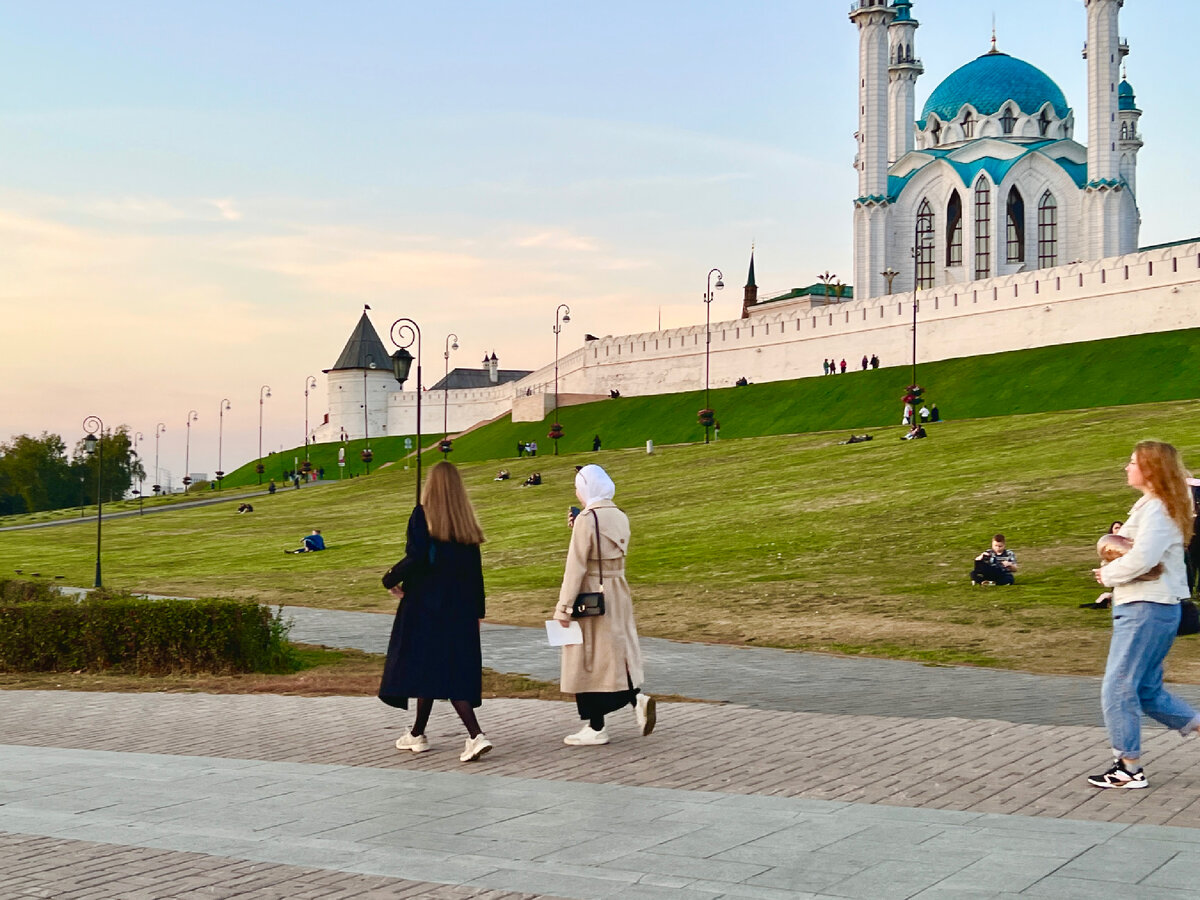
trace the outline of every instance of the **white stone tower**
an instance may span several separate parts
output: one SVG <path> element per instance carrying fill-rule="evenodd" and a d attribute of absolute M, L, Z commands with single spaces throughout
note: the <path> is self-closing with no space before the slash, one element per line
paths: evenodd
<path fill-rule="evenodd" d="M 1132 190 L 1121 180 L 1119 142 L 1119 97 L 1118 88 L 1121 61 L 1128 52 L 1128 45 L 1119 38 L 1119 12 L 1125 0 L 1084 0 L 1087 18 L 1087 43 L 1083 51 L 1087 62 L 1088 104 L 1088 179 L 1083 198 L 1083 223 L 1086 234 L 1085 259 L 1102 259 L 1137 250 L 1137 212 Z"/>
<path fill-rule="evenodd" d="M 889 27 L 890 54 L 889 59 L 889 162 L 893 163 L 915 147 L 915 88 L 917 77 L 923 73 L 923 66 L 915 54 L 915 32 L 920 23 L 911 16 L 911 0 L 895 0 L 896 17 Z"/>
<path fill-rule="evenodd" d="M 1119 172 L 1136 199 L 1137 195 L 1136 175 L 1137 155 L 1143 144 L 1139 128 L 1139 122 L 1142 112 L 1137 108 L 1135 94 L 1126 77 L 1123 77 L 1118 89 L 1119 103 L 1118 121 L 1119 125 L 1118 147 L 1119 155 Z"/>
<path fill-rule="evenodd" d="M 889 28 L 898 13 L 886 0 L 855 0 L 849 18 L 858 26 L 860 35 L 859 64 L 859 120 L 855 166 L 858 171 L 859 196 L 855 201 L 854 224 L 854 288 L 856 298 L 867 298 L 884 294 L 885 288 L 882 272 L 886 265 L 886 250 L 889 228 L 889 206 L 887 195 L 889 128 Z"/>

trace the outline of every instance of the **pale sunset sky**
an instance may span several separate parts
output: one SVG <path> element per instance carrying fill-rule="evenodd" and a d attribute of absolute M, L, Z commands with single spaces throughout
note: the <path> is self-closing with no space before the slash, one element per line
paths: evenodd
<path fill-rule="evenodd" d="M 564 353 L 579 346 L 585 333 L 608 335 L 702 323 L 705 275 L 718 265 L 728 285 L 712 308 L 714 321 L 737 316 L 752 241 L 762 293 L 810 284 L 826 269 L 849 281 L 858 40 L 846 0 L 662 0 L 658 2 L 361 2 L 0 2 L 0 243 L 3 352 L 0 356 L 0 441 L 21 433 L 58 432 L 73 446 L 87 414 L 143 432 L 152 467 L 155 423 L 166 423 L 160 458 L 176 486 L 184 473 L 185 417 L 192 408 L 191 470 L 215 472 L 219 400 L 227 396 L 223 466 L 229 471 L 257 453 L 259 386 L 273 388 L 264 410 L 264 451 L 303 443 L 305 376 L 320 380 L 309 406 L 314 424 L 326 410 L 323 370 L 333 364 L 366 302 L 382 337 L 395 317 L 412 316 L 423 326 L 426 383 L 441 377 L 443 338 L 454 330 L 462 346 L 450 363 L 472 367 L 494 350 L 505 368 L 536 368 L 552 361 L 555 306 L 567 302 L 573 317 L 561 336 Z M 1138 182 L 1143 245 L 1200 235 L 1195 1 L 1129 0 L 1120 31 L 1132 43 L 1127 72 L 1144 115 Z M 1040 67 L 1061 86 L 1076 115 L 1076 140 L 1087 141 L 1082 0 L 914 0 L 918 53 L 927 69 L 917 87 L 917 110 L 944 76 L 988 49 L 994 11 L 1000 49 Z"/>

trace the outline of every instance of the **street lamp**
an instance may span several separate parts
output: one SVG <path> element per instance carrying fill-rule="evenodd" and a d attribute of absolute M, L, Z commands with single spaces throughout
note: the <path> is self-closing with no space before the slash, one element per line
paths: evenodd
<path fill-rule="evenodd" d="M 223 412 L 232 408 L 229 399 L 223 398 L 219 405 L 219 433 L 218 456 L 218 466 L 216 472 L 218 483 L 218 489 L 220 489 L 222 480 L 224 475 L 222 462 L 223 458 Z"/>
<path fill-rule="evenodd" d="M 443 460 L 447 458 L 451 448 L 451 443 L 448 437 L 448 368 L 450 351 L 459 349 L 458 337 L 455 333 L 451 333 L 446 336 L 444 355 L 445 365 L 445 372 L 443 384 L 444 429 L 444 436 L 441 446 L 443 454 Z"/>
<path fill-rule="evenodd" d="M 317 381 L 315 377 L 311 375 L 306 377 L 304 394 L 305 400 L 305 434 L 304 438 L 305 454 L 305 472 L 311 471 L 311 464 L 309 460 L 309 418 L 308 401 L 310 386 L 314 390 L 317 386 Z"/>
<path fill-rule="evenodd" d="M 368 395 L 368 377 L 369 371 L 377 367 L 372 355 L 367 354 L 366 358 L 367 366 L 363 371 L 363 400 L 364 422 L 364 448 L 361 453 L 361 458 L 366 468 L 366 474 L 370 475 L 370 464 L 373 459 L 373 454 L 369 445 Z"/>
<path fill-rule="evenodd" d="M 836 274 L 831 273 L 827 270 L 822 274 L 817 276 L 819 281 L 823 283 L 825 287 L 825 303 L 828 304 L 830 299 L 830 286 L 837 278 Z"/>
<path fill-rule="evenodd" d="M 139 515 L 144 515 L 144 466 L 141 466 L 141 461 L 137 449 L 139 442 L 144 440 L 144 436 L 140 431 L 134 433 L 133 442 L 133 453 L 137 460 L 140 468 L 139 481 L 139 488 L 137 492 L 139 497 Z"/>
<path fill-rule="evenodd" d="M 160 494 L 162 490 L 159 465 L 159 439 L 162 432 L 165 432 L 166 428 L 165 424 L 160 422 L 156 426 L 155 438 L 156 440 L 155 465 L 155 482 L 152 488 L 156 495 Z"/>
<path fill-rule="evenodd" d="M 715 423 L 715 417 L 709 401 L 710 379 L 710 355 L 711 335 L 710 331 L 711 311 L 711 303 L 713 299 L 713 291 L 712 276 L 715 272 L 718 276 L 715 287 L 718 291 L 723 289 L 723 273 L 717 268 L 712 268 L 708 274 L 705 293 L 703 299 L 706 306 L 705 398 L 705 408 L 701 411 L 700 419 L 705 428 L 705 444 L 710 443 L 710 427 Z"/>
<path fill-rule="evenodd" d="M 549 434 L 554 443 L 554 454 L 558 455 L 559 450 L 558 442 L 564 432 L 557 420 L 558 400 L 559 348 L 559 335 L 561 331 L 562 325 L 570 322 L 570 308 L 565 304 L 559 304 L 556 310 L 556 321 L 553 329 L 555 336 L 555 370 L 554 409 L 551 430 Z"/>
<path fill-rule="evenodd" d="M 187 428 L 185 442 L 185 473 L 182 481 L 185 487 L 185 494 L 187 493 L 192 480 L 190 474 L 190 426 L 192 422 L 198 420 L 198 412 L 194 410 L 189 410 L 187 417 L 186 424 Z"/>
<path fill-rule="evenodd" d="M 414 358 L 407 348 L 415 342 L 417 349 L 417 374 L 415 386 L 416 399 L 416 502 L 419 506 L 421 499 L 421 382 L 422 378 L 421 359 L 421 335 L 419 327 L 415 321 L 410 318 L 401 318 L 392 323 L 389 333 L 390 339 L 398 349 L 392 355 L 393 375 L 402 387 L 408 376 Z"/>
<path fill-rule="evenodd" d="M 262 385 L 260 388 L 260 410 L 258 436 L 258 462 L 256 465 L 256 472 L 258 476 L 258 484 L 261 485 L 262 477 L 265 470 L 262 448 L 263 418 L 264 400 L 272 395 L 269 385 Z"/>
<path fill-rule="evenodd" d="M 887 280 L 887 292 L 889 295 L 893 293 L 893 281 L 900 273 L 889 266 L 889 267 L 880 273 Z"/>
<path fill-rule="evenodd" d="M 101 570 L 101 545 L 102 479 L 104 424 L 98 416 L 88 416 L 83 421 L 83 428 L 87 433 L 84 439 L 85 450 L 90 456 L 93 452 L 97 454 L 97 543 L 94 587 L 98 588 L 102 587 Z"/>

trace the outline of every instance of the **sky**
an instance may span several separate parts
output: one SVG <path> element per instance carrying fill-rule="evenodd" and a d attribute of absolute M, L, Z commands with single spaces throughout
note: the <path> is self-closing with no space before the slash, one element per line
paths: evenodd
<path fill-rule="evenodd" d="M 833 0 L 619 0 L 602 4 L 501 0 L 160 3 L 0 2 L 0 338 L 0 438 L 51 430 L 73 445 L 88 414 L 144 434 L 143 455 L 152 468 L 156 424 L 165 424 L 159 450 L 164 479 L 217 470 L 219 403 L 229 398 L 220 445 L 226 471 L 257 455 L 261 387 L 272 388 L 261 408 L 264 452 L 303 443 L 305 376 L 319 378 L 308 404 L 313 424 L 326 412 L 323 370 L 333 364 L 366 303 L 383 340 L 393 319 L 410 316 L 421 324 L 427 384 L 441 376 L 445 335 L 460 337 L 451 365 L 473 367 L 494 351 L 504 368 L 537 368 L 553 361 L 555 308 L 565 301 L 573 313 L 561 336 L 563 353 L 577 348 L 586 333 L 604 336 L 699 323 L 707 272 L 719 266 L 728 285 L 713 304 L 713 321 L 737 317 L 752 242 L 760 296 L 812 283 L 827 270 L 850 282 L 858 37 L 846 3 Z M 1199 235 L 1200 170 L 1190 157 L 1200 138 L 1190 7 L 1181 0 L 1129 0 L 1120 31 L 1132 43 L 1127 73 L 1144 113 L 1138 184 L 1143 246 Z M 999 49 L 1040 67 L 1062 87 L 1076 115 L 1076 139 L 1086 142 L 1085 21 L 1082 0 L 1007 0 L 1003 3 L 915 0 L 916 48 L 926 72 L 917 85 L 918 109 L 945 75 L 988 50 L 995 11 Z"/>

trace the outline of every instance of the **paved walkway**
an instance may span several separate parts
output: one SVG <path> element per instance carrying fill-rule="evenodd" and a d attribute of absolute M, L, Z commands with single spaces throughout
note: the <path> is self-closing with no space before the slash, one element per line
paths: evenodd
<path fill-rule="evenodd" d="M 759 709 L 804 712 L 927 718 L 954 717 L 1049 725 L 1102 725 L 1099 704 L 1100 683 L 1098 678 L 1049 676 L 957 666 L 933 666 L 897 661 L 839 657 L 801 652 L 690 643 L 642 638 L 649 689 L 666 694 L 730 702 Z M 392 616 L 287 606 L 286 613 L 296 621 L 291 636 L 300 641 L 386 653 Z M 556 681 L 559 675 L 558 653 L 547 646 L 544 630 L 485 624 L 483 632 L 484 665 L 498 671 L 522 673 L 540 679 Z M 1200 707 L 1200 685 L 1172 688 Z"/>
<path fill-rule="evenodd" d="M 1103 761 L 1104 734 L 1092 727 L 794 713 L 705 704 L 664 704 L 656 734 L 641 738 L 628 715 L 612 717 L 613 744 L 595 748 L 567 748 L 560 737 L 575 724 L 571 705 L 549 701 L 488 700 L 480 714 L 497 749 L 476 764 L 457 762 L 462 736 L 451 712 L 439 705 L 430 726 L 431 753 L 401 755 L 390 746 L 408 717 L 371 699 L 0 691 L 0 896 L 69 898 L 349 898 L 353 897 L 788 898 L 1127 898 L 1154 900 L 1195 898 L 1200 869 L 1200 746 L 1159 730 L 1146 743 L 1153 788 L 1136 792 L 1102 792 L 1086 787 L 1080 776 Z"/>

